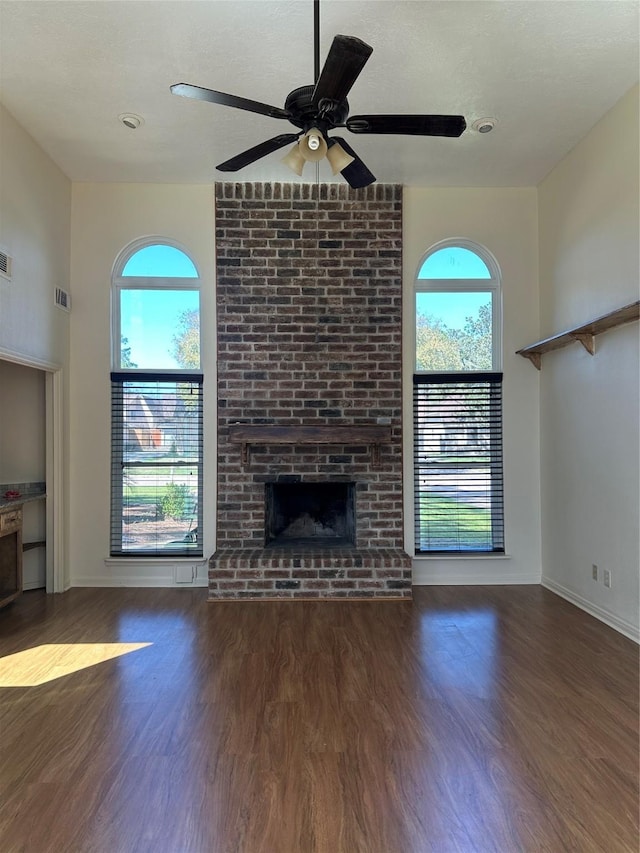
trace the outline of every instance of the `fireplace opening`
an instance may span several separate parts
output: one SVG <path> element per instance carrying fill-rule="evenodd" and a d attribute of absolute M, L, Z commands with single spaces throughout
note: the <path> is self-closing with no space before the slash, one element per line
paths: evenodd
<path fill-rule="evenodd" d="M 356 546 L 355 483 L 344 482 L 265 483 L 265 546 L 296 547 Z"/>

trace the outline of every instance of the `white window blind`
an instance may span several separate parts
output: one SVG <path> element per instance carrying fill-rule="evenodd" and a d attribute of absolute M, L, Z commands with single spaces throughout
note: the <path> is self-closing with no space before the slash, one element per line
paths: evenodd
<path fill-rule="evenodd" d="M 202 375 L 190 373 L 146 373 L 112 372 L 112 442 L 111 555 L 174 556 L 186 555 L 201 556 L 203 552 L 202 535 L 202 486 L 203 420 Z"/>
<path fill-rule="evenodd" d="M 415 553 L 504 553 L 504 516 L 502 450 L 502 373 L 466 373 L 414 374 L 414 461 L 415 483 Z"/>

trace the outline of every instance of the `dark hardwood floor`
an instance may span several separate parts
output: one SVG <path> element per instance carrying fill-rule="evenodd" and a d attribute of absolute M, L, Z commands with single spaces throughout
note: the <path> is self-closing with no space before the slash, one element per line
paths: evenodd
<path fill-rule="evenodd" d="M 0 613 L 1 678 L 7 686 L 0 689 L 0 853 L 431 853 L 566 853 L 638 853 L 638 646 L 539 586 L 517 587 L 421 587 L 412 602 L 206 602 L 206 590 L 73 590 L 59 597 L 31 591 Z M 107 644 L 150 643 L 136 650 Z"/>

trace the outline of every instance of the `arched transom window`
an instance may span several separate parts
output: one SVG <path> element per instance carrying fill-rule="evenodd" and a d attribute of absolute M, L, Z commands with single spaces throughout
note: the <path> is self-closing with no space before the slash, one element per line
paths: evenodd
<path fill-rule="evenodd" d="M 194 263 L 183 250 L 165 243 L 154 242 L 131 249 L 120 258 L 113 280 L 113 303 L 112 307 L 113 327 L 112 365 L 114 370 L 200 370 L 200 281 Z"/>
<path fill-rule="evenodd" d="M 431 249 L 420 265 L 415 285 L 415 342 L 415 371 L 446 371 L 450 372 L 499 370 L 501 365 L 501 347 L 500 342 L 501 320 L 500 280 L 497 265 L 483 248 L 457 243 L 448 243 Z"/>

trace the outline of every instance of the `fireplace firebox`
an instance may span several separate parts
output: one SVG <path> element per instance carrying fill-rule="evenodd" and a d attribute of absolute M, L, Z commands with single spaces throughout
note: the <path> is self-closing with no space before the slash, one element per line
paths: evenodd
<path fill-rule="evenodd" d="M 355 546 L 356 541 L 355 482 L 275 482 L 265 484 L 265 546 L 270 547 L 298 547 Z"/>

